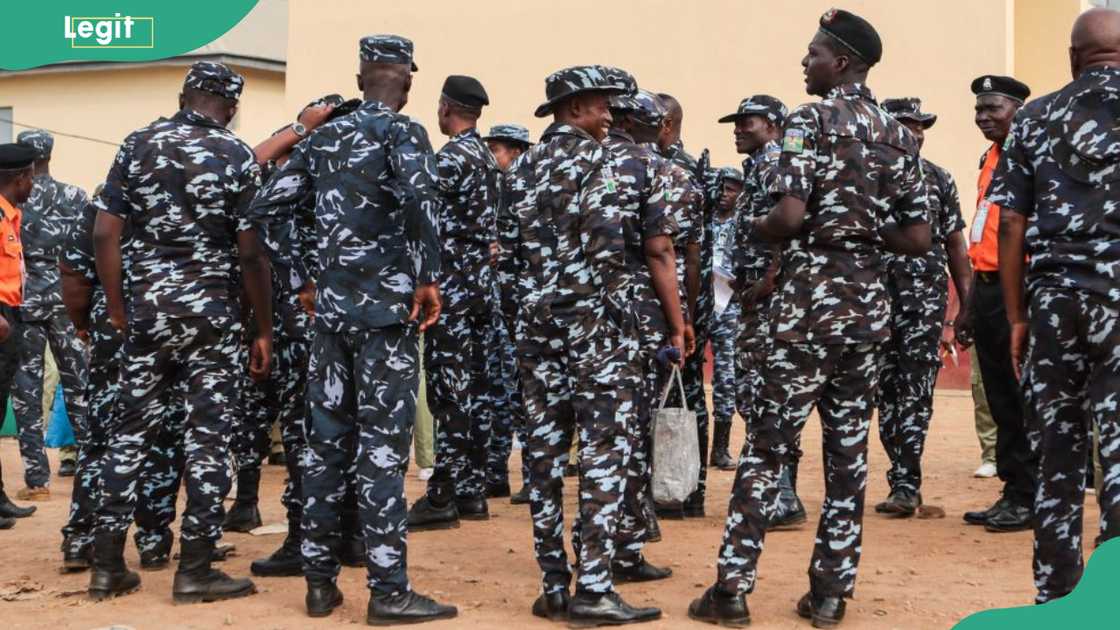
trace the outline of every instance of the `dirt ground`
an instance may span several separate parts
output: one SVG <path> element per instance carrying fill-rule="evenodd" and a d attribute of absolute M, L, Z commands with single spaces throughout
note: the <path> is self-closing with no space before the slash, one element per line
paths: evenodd
<path fill-rule="evenodd" d="M 962 511 L 989 505 L 999 490 L 999 481 L 972 478 L 979 459 L 968 392 L 946 391 L 937 395 L 933 430 L 926 448 L 924 501 L 945 508 L 946 519 L 896 521 L 869 512 L 865 520 L 862 561 L 855 599 L 850 602 L 844 627 L 878 629 L 948 628 L 970 613 L 986 608 L 1025 605 L 1032 600 L 1030 533 L 990 534 L 961 522 Z M 170 590 L 173 571 L 142 573 L 143 587 L 137 594 L 94 605 L 83 598 L 88 574 L 60 574 L 59 531 L 67 511 L 70 480 L 52 478 L 52 500 L 39 504 L 39 513 L 0 535 L 0 610 L 6 628 L 104 628 L 115 624 L 132 628 L 251 628 L 263 630 L 331 627 L 340 624 L 363 624 L 368 595 L 362 569 L 345 568 L 339 580 L 347 601 L 329 619 L 313 620 L 304 615 L 304 582 L 298 578 L 256 579 L 260 593 L 247 599 L 204 605 L 172 606 Z M 546 628 L 554 625 L 531 616 L 529 608 L 538 591 L 539 575 L 533 558 L 528 508 L 493 499 L 489 522 L 466 522 L 457 530 L 416 533 L 410 536 L 410 575 L 416 589 L 460 606 L 460 617 L 425 628 Z M 716 556 L 733 473 L 710 470 L 706 519 L 663 522 L 663 541 L 647 549 L 650 560 L 673 567 L 673 578 L 652 584 L 621 585 L 619 590 L 630 603 L 663 607 L 663 619 L 644 628 L 708 627 L 686 618 L 687 604 L 714 580 Z M 810 512 L 810 526 L 768 536 L 757 589 L 749 599 L 754 629 L 808 628 L 793 610 L 797 600 L 807 588 L 806 574 L 822 490 L 819 424 L 811 420 L 805 432 L 800 490 Z M 237 544 L 238 554 L 222 566 L 233 575 L 247 575 L 250 560 L 268 554 L 281 542 L 281 535 L 229 534 L 224 541 Z M 284 478 L 283 467 L 265 466 L 261 508 L 266 523 L 281 522 L 283 514 L 278 498 Z M 886 459 L 873 429 L 868 506 L 884 498 Z M 3 439 L 0 448 L 9 494 L 22 486 L 18 453 L 14 439 Z M 407 482 L 408 497 L 417 498 L 424 489 L 412 470 Z M 1096 528 L 1098 510 L 1090 495 L 1086 526 Z M 741 445 L 743 426 L 737 422 L 732 446 Z M 134 568 L 138 561 L 130 542 L 127 559 Z"/>

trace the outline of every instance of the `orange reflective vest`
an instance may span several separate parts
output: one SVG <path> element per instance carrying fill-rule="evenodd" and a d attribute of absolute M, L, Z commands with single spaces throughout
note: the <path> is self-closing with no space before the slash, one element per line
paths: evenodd
<path fill-rule="evenodd" d="M 2 213 L 0 220 L 0 301 L 10 306 L 19 307 L 22 301 L 23 273 L 24 275 L 22 244 L 20 238 L 20 231 L 21 211 L 13 205 L 4 197 L 0 194 L 0 209 Z"/>
<path fill-rule="evenodd" d="M 988 150 L 982 163 L 977 186 L 977 209 L 969 233 L 969 255 L 974 271 L 991 272 L 998 271 L 998 231 L 1001 207 L 986 200 L 985 198 L 1001 154 L 1001 146 L 994 144 Z"/>

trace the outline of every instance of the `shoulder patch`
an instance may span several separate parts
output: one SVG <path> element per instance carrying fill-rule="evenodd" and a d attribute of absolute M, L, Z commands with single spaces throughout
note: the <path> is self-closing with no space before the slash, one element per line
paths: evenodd
<path fill-rule="evenodd" d="M 783 140 L 781 151 L 787 153 L 799 154 L 803 152 L 804 146 L 804 131 L 799 129 L 790 129 L 785 132 Z"/>
<path fill-rule="evenodd" d="M 772 143 L 766 148 L 766 152 L 764 156 L 766 160 L 775 161 L 779 158 L 782 151 L 782 147 L 779 147 L 776 143 Z"/>

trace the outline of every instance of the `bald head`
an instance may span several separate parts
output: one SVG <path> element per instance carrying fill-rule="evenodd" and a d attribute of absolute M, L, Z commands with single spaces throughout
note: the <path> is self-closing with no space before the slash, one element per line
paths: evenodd
<path fill-rule="evenodd" d="M 666 111 L 658 137 L 658 145 L 662 150 L 666 150 L 680 140 L 683 117 L 683 110 L 678 100 L 670 94 L 660 93 L 656 96 Z"/>
<path fill-rule="evenodd" d="M 1075 22 L 1072 29 L 1070 51 L 1071 72 L 1075 78 L 1088 68 L 1106 66 L 1120 66 L 1120 11 L 1102 8 L 1095 8 L 1082 13 Z"/>

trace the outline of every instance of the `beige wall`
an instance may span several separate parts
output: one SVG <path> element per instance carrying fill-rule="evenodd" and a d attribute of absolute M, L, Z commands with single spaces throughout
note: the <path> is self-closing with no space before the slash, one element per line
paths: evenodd
<path fill-rule="evenodd" d="M 30 125 L 119 143 L 127 134 L 159 117 L 172 115 L 177 110 L 177 98 L 186 70 L 186 66 L 149 66 L 120 69 L 21 74 L 0 78 L 0 107 L 12 106 L 14 120 L 13 137 Z M 252 69 L 238 68 L 247 79 L 235 131 L 252 146 L 288 119 L 284 112 L 284 79 L 283 74 Z M 117 147 L 56 135 L 52 163 L 52 173 L 57 179 L 78 185 L 90 192 L 105 177 Z"/>
<path fill-rule="evenodd" d="M 1090 6 L 1087 0 L 1015 0 L 1014 11 L 1014 66 L 1011 70 L 1017 78 L 1028 84 L 1032 90 L 1032 96 L 1040 96 L 1058 89 L 1071 80 L 1068 57 L 1069 35 L 1070 27 L 1078 15 Z"/>
<path fill-rule="evenodd" d="M 433 114 L 444 76 L 456 72 L 477 76 L 487 88 L 493 105 L 485 110 L 481 126 L 504 121 L 526 123 L 536 135 L 547 123 L 532 118 L 532 110 L 542 98 L 544 76 L 562 66 L 584 63 L 619 65 L 634 73 L 642 87 L 676 94 L 685 107 L 685 144 L 694 154 L 707 145 L 717 164 L 737 164 L 729 126 L 716 123 L 717 117 L 734 110 L 741 97 L 762 91 L 776 95 L 792 106 L 806 101 L 799 62 L 822 14 L 835 0 L 697 0 L 570 0 L 564 4 L 514 0 L 371 2 L 360 0 L 334 0 L 329 11 L 308 0 L 290 2 L 287 108 L 292 113 L 315 96 L 331 92 L 356 95 L 357 40 L 364 34 L 393 31 L 415 40 L 419 67 L 407 112 L 426 125 L 437 148 L 442 143 Z M 868 84 L 880 98 L 917 95 L 941 118 L 927 140 L 927 156 L 950 169 L 960 181 L 966 217 L 971 219 L 977 161 L 986 144 L 972 124 L 971 79 L 983 73 L 1005 73 L 1015 44 L 1009 37 L 1014 0 L 849 0 L 841 5 L 869 19 L 883 36 L 884 60 L 874 71 Z M 1055 23 L 1054 31 L 1068 31 L 1068 26 Z M 1038 0 L 1047 4 L 1068 0 Z"/>

